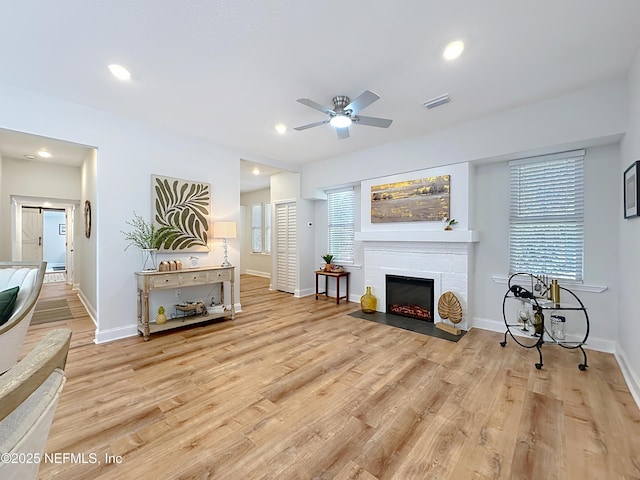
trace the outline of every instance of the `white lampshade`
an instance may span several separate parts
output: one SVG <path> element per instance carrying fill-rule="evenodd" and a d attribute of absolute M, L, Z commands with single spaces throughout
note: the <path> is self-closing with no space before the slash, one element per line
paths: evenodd
<path fill-rule="evenodd" d="M 213 238 L 236 238 L 236 222 L 215 222 L 213 226 Z"/>

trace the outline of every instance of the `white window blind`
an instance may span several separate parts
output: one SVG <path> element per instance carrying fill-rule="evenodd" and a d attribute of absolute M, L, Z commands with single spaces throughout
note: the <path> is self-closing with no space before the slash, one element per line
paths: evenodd
<path fill-rule="evenodd" d="M 256 204 L 257 205 L 252 205 L 251 209 L 252 217 L 251 221 L 252 229 L 252 252 L 262 252 L 262 205 Z"/>
<path fill-rule="evenodd" d="M 584 150 L 580 150 L 514 161 L 510 163 L 510 182 L 511 194 L 510 217 L 510 273 L 524 272 L 536 274 L 545 274 L 554 278 L 581 281 L 583 269 L 584 231 Z"/>
<path fill-rule="evenodd" d="M 271 252 L 271 213 L 270 204 L 265 204 L 264 209 L 264 243 L 265 245 L 264 252 L 270 254 Z"/>
<path fill-rule="evenodd" d="M 355 196 L 353 188 L 346 188 L 327 192 L 328 222 L 328 253 L 334 255 L 334 262 L 340 264 L 349 263 L 353 263 L 354 257 L 354 214 Z"/>

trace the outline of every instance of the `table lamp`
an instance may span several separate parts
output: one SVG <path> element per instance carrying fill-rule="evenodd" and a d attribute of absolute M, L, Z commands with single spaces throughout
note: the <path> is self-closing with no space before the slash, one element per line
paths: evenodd
<path fill-rule="evenodd" d="M 220 265 L 223 267 L 228 267 L 232 265 L 228 260 L 228 238 L 236 238 L 236 222 L 230 222 L 224 221 L 222 222 L 215 222 L 213 226 L 213 238 L 222 238 L 224 241 L 224 262 Z"/>

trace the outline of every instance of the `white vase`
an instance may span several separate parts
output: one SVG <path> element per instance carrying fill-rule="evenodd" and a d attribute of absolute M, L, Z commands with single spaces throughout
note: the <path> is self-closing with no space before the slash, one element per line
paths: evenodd
<path fill-rule="evenodd" d="M 142 271 L 157 271 L 157 249 L 142 249 Z"/>

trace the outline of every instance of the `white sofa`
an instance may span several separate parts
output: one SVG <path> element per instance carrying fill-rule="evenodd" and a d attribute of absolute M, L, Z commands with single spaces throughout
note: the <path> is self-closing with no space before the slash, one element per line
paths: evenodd
<path fill-rule="evenodd" d="M 16 363 L 23 346 L 24 339 L 32 317 L 36 303 L 42 287 L 47 262 L 0 262 L 0 291 L 16 286 L 20 286 L 11 316 L 7 322 L 0 326 L 0 374 L 8 370 Z"/>

